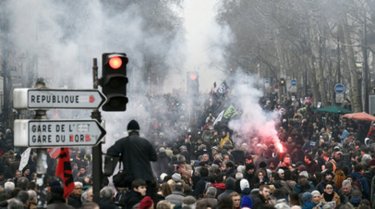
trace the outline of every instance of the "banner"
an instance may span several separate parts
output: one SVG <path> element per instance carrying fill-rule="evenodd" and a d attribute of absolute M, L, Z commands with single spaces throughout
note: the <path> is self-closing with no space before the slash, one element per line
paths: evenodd
<path fill-rule="evenodd" d="M 69 195 L 74 189 L 74 182 L 70 160 L 70 156 L 69 149 L 67 148 L 61 148 L 60 153 L 58 157 L 58 161 L 56 169 L 56 176 L 60 177 L 63 183 L 64 189 L 64 196 L 65 198 L 69 196 Z"/>
<path fill-rule="evenodd" d="M 233 105 L 231 105 L 225 110 L 223 118 L 224 117 L 225 119 L 229 119 L 234 116 L 238 113 L 236 109 Z"/>

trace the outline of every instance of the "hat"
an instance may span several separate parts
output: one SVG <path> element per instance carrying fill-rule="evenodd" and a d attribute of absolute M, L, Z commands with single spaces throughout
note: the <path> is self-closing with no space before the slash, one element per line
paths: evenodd
<path fill-rule="evenodd" d="M 284 170 L 285 169 L 279 168 L 277 172 L 277 173 L 282 174 L 286 173 L 285 172 Z"/>
<path fill-rule="evenodd" d="M 166 173 L 162 173 L 161 175 L 160 173 L 160 180 L 163 181 L 164 181 L 165 177 L 168 176 Z"/>
<path fill-rule="evenodd" d="M 182 180 L 181 175 L 179 173 L 175 173 L 171 176 L 174 181 L 177 182 Z"/>
<path fill-rule="evenodd" d="M 253 204 L 251 200 L 248 196 L 244 196 L 247 198 L 242 198 L 240 207 L 243 208 L 247 208 L 245 207 L 252 208 Z"/>
<path fill-rule="evenodd" d="M 298 171 L 303 172 L 301 171 L 306 171 L 306 169 L 305 165 L 299 165 L 297 168 Z"/>
<path fill-rule="evenodd" d="M 217 189 L 214 187 L 211 186 L 207 188 L 206 195 L 208 197 L 215 198 L 217 193 Z"/>
<path fill-rule="evenodd" d="M 145 196 L 140 202 L 138 208 L 139 209 L 146 209 L 150 208 L 153 204 L 153 201 L 150 196 Z"/>
<path fill-rule="evenodd" d="M 340 146 L 335 146 L 333 149 L 333 150 L 338 151 L 342 150 L 341 149 Z"/>
<path fill-rule="evenodd" d="M 250 188 L 250 187 L 249 183 L 247 179 L 242 179 L 240 182 L 240 187 L 241 191 L 245 190 L 246 188 Z"/>
<path fill-rule="evenodd" d="M 304 192 L 302 195 L 302 201 L 304 202 L 311 201 L 312 197 L 312 194 L 309 192 Z"/>
<path fill-rule="evenodd" d="M 135 120 L 131 120 L 128 124 L 127 129 L 128 131 L 133 130 L 140 130 L 140 128 L 138 122 Z"/>
<path fill-rule="evenodd" d="M 255 169 L 255 165 L 252 163 L 250 164 L 246 164 L 246 170 Z"/>
<path fill-rule="evenodd" d="M 316 196 L 321 196 L 321 193 L 317 190 L 315 190 L 311 192 L 311 194 L 313 197 Z"/>
<path fill-rule="evenodd" d="M 190 195 L 185 197 L 184 197 L 182 201 L 182 206 L 187 206 L 192 205 L 196 203 L 196 198 Z"/>
<path fill-rule="evenodd" d="M 308 172 L 307 171 L 303 171 L 299 173 L 300 178 L 301 177 L 305 177 L 308 178 L 309 176 Z"/>
<path fill-rule="evenodd" d="M 187 147 L 184 145 L 182 145 L 182 147 L 181 145 L 179 149 L 182 151 L 187 151 Z"/>

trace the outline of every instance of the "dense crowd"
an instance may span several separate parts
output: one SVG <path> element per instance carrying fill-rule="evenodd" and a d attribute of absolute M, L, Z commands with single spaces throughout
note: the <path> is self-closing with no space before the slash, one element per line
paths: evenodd
<path fill-rule="evenodd" d="M 153 145 L 157 154 L 157 161 L 152 164 L 153 172 L 156 177 L 153 186 L 154 194 L 147 194 L 150 185 L 143 179 L 134 178 L 128 187 L 111 183 L 100 190 L 100 201 L 94 202 L 93 197 L 91 170 L 91 152 L 83 148 L 71 148 L 71 156 L 74 181 L 74 190 L 65 200 L 62 195 L 63 191 L 61 182 L 54 176 L 55 160 L 49 157 L 44 190 L 39 189 L 36 172 L 36 154 L 32 152 L 28 165 L 20 171 L 18 169 L 21 151 L 13 147 L 13 135 L 10 129 L 0 131 L 0 208 L 137 208 L 141 209 L 152 208 L 162 209 L 167 208 L 216 208 L 220 209 L 229 208 L 275 208 L 279 209 L 296 208 L 308 209 L 333 208 L 374 208 L 372 204 L 374 184 L 375 160 L 375 126 L 369 122 L 357 121 L 343 118 L 337 113 L 324 113 L 317 111 L 310 101 L 302 101 L 297 99 L 281 101 L 270 97 L 262 98 L 259 102 L 264 111 L 277 112 L 280 116 L 276 128 L 283 150 L 279 149 L 274 143 L 267 142 L 257 135 L 245 140 L 238 141 L 233 131 L 228 128 L 228 121 L 234 118 L 237 114 L 228 114 L 219 121 L 217 117 L 221 111 L 233 106 L 224 101 L 230 101 L 230 95 L 220 94 L 215 90 L 210 93 L 209 98 L 201 110 L 195 109 L 196 114 L 193 125 L 182 102 L 170 95 L 163 96 L 170 106 L 166 108 L 150 101 L 150 107 L 154 113 L 146 137 Z M 166 126 L 175 133 L 162 133 Z M 46 197 L 47 203 L 41 203 L 42 192 Z M 180 116 L 172 118 L 171 114 Z M 176 118 L 173 121 L 165 119 Z"/>

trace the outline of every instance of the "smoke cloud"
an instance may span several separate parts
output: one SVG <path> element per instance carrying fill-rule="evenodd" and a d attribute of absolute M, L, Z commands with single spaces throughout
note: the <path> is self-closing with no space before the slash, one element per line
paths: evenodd
<path fill-rule="evenodd" d="M 126 112 L 102 113 L 107 132 L 104 150 L 120 137 L 126 135 L 126 124 L 132 119 L 136 119 L 140 124 L 142 133 L 146 132 L 155 120 L 163 121 L 165 129 L 161 130 L 163 137 L 173 141 L 181 133 L 167 125 L 186 120 L 186 115 L 176 115 L 172 114 L 161 116 L 159 112 L 151 112 L 150 99 L 161 108 L 166 108 L 171 101 L 164 97 L 149 94 L 150 89 L 157 94 L 174 92 L 178 97 L 176 103 L 183 113 L 188 111 L 183 102 L 196 99 L 186 97 L 186 86 L 187 72 L 194 71 L 199 73 L 200 92 L 205 95 L 212 87 L 213 83 L 225 80 L 229 70 L 224 68 L 223 49 L 225 45 L 229 43 L 232 37 L 228 28 L 219 26 L 215 20 L 217 8 L 221 6 L 216 0 L 192 0 L 184 1 L 183 9 L 171 5 L 184 21 L 184 28 L 178 32 L 174 39 L 167 42 L 160 34 L 145 34 L 143 28 L 146 21 L 139 16 L 141 9 L 136 4 L 113 14 L 108 9 L 108 5 L 104 5 L 98 0 L 75 1 L 19 0 L 17 1 L 6 1 L 0 9 L 0 13 L 6 14 L 9 21 L 9 31 L 0 35 L 10 41 L 8 50 L 22 54 L 25 59 L 20 61 L 31 63 L 23 65 L 30 79 L 45 78 L 48 88 L 91 89 L 93 85 L 92 76 L 92 58 L 98 58 L 98 66 L 101 66 L 101 54 L 105 52 L 126 52 L 129 58 L 128 70 L 130 75 L 128 89 L 129 102 Z M 240 118 L 230 122 L 230 127 L 241 135 L 248 136 L 252 135 L 254 131 L 274 137 L 276 133 L 272 130 L 274 115 L 266 115 L 258 104 L 258 100 L 263 94 L 254 87 L 252 78 L 246 75 L 239 75 L 234 78 L 240 80 L 230 87 L 233 91 L 233 99 L 244 113 Z M 145 68 L 144 56 L 141 52 L 145 49 L 152 54 L 168 50 L 165 60 L 167 64 L 165 72 L 169 74 L 162 86 L 147 86 L 142 82 Z M 82 119 L 90 117 L 90 111 L 54 110 L 48 113 L 49 117 L 69 119 Z M 181 130 L 188 129 L 187 124 L 181 122 Z"/>

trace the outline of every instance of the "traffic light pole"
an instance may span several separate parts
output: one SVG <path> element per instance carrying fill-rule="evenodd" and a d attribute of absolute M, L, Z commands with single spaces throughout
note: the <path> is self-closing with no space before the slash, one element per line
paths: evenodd
<path fill-rule="evenodd" d="M 92 150 L 92 171 L 93 189 L 94 201 L 98 203 L 100 198 L 99 194 L 102 186 L 102 176 L 103 178 L 102 169 L 102 143 L 100 142 L 99 141 L 98 145 L 93 147 Z M 93 89 L 98 89 L 99 82 L 98 79 L 98 71 L 97 60 L 95 57 L 93 60 Z M 96 120 L 100 123 L 102 122 L 101 117 L 101 112 L 98 110 L 100 109 L 96 109 L 92 111 L 91 118 Z"/>

